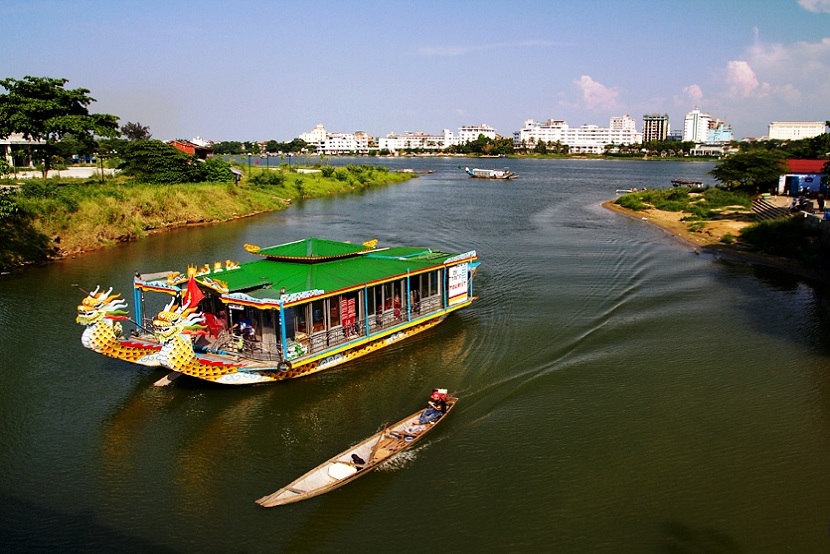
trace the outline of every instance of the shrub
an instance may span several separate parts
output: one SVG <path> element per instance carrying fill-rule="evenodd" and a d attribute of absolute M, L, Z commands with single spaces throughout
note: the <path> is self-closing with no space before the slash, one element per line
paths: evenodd
<path fill-rule="evenodd" d="M 214 157 L 208 159 L 200 164 L 201 174 L 201 181 L 223 183 L 234 180 L 234 176 L 231 171 L 231 167 L 229 163 L 225 162 L 218 158 Z"/>
<path fill-rule="evenodd" d="M 635 211 L 639 211 L 647 209 L 649 206 L 642 202 L 637 194 L 625 194 L 625 195 L 617 199 L 615 203 L 623 208 Z"/>
<path fill-rule="evenodd" d="M 258 186 L 282 186 L 285 181 L 285 175 L 279 172 L 273 171 L 261 171 L 250 176 L 249 181 L 252 184 Z"/>
<path fill-rule="evenodd" d="M 55 182 L 39 179 L 29 179 L 20 188 L 22 196 L 29 198 L 55 198 L 58 194 L 58 186 Z"/>

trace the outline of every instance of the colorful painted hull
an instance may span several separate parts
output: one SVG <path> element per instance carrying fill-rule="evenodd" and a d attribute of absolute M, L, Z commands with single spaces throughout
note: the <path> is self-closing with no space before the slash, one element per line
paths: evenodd
<path fill-rule="evenodd" d="M 246 245 L 249 251 L 266 259 L 245 264 L 228 263 L 189 268 L 186 274 L 172 272 L 134 277 L 135 329 L 128 340 L 113 332 L 108 349 L 88 347 L 100 353 L 134 363 L 153 364 L 187 376 L 228 385 L 267 383 L 300 377 L 336 367 L 434 327 L 453 312 L 474 302 L 473 280 L 479 265 L 475 251 L 455 255 L 430 249 L 403 247 L 375 249 L 376 241 L 362 245 L 307 239 L 264 249 Z M 152 320 L 144 315 L 149 310 L 146 297 L 154 293 L 166 294 L 171 300 Z M 109 291 L 106 298 L 85 299 L 84 304 L 111 302 Z M 79 305 L 79 323 L 90 325 L 91 317 L 82 318 Z M 121 314 L 125 303 L 118 301 L 115 306 Z"/>

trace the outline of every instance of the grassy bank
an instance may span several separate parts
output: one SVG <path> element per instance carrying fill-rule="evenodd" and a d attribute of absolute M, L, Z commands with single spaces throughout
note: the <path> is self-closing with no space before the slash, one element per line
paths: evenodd
<path fill-rule="evenodd" d="M 395 173 L 379 167 L 354 165 L 341 168 L 323 168 L 319 173 L 298 173 L 296 169 L 253 170 L 239 184 L 209 183 L 167 185 L 135 183 L 117 179 L 101 183 L 94 179 L 82 182 L 30 180 L 0 197 L 0 233 L 7 238 L 0 246 L 0 267 L 5 269 L 33 262 L 41 262 L 144 237 L 152 233 L 187 225 L 220 222 L 264 212 L 285 209 L 294 199 L 319 197 L 401 182 L 413 178 L 413 174 Z"/>

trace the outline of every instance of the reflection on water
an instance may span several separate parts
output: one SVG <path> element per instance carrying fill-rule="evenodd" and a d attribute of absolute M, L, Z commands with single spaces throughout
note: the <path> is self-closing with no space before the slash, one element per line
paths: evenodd
<path fill-rule="evenodd" d="M 519 178 L 506 184 L 466 178 L 457 159 L 382 160 L 395 167 L 435 171 L 401 185 L 295 204 L 287 211 L 219 225 L 174 232 L 0 279 L 0 324 L 6 356 L 0 357 L 0 490 L 4 491 L 0 535 L 5 550 L 133 550 L 289 552 L 329 552 L 343 549 L 418 552 L 440 543 L 445 551 L 536 551 L 593 552 L 700 551 L 817 552 L 826 546 L 826 509 L 830 502 L 830 374 L 827 363 L 830 310 L 826 289 L 776 271 L 703 256 L 647 224 L 600 208 L 619 188 L 668 186 L 671 178 L 705 179 L 711 163 L 508 160 Z M 74 316 L 79 297 L 71 283 L 128 292 L 134 270 L 153 273 L 221 259 L 248 260 L 243 243 L 270 245 L 312 236 L 462 250 L 476 249 L 482 263 L 476 283 L 479 300 L 426 333 L 332 371 L 276 385 L 230 389 L 182 379 L 163 389 L 151 386 L 163 373 L 102 357 L 83 349 Z M 253 501 L 420 406 L 435 385 L 459 393 L 459 406 L 434 436 L 384 470 L 317 499 L 274 510 L 260 509 Z"/>

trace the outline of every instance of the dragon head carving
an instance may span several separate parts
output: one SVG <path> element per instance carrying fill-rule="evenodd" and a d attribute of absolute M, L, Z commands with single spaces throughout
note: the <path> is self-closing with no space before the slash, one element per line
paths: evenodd
<path fill-rule="evenodd" d="M 196 307 L 191 308 L 188 303 L 178 307 L 172 300 L 163 310 L 159 312 L 153 322 L 154 333 L 160 342 L 166 342 L 180 334 L 187 334 L 191 335 L 206 334 L 206 328 L 202 323 L 203 317 L 201 313 L 196 311 Z"/>
<path fill-rule="evenodd" d="M 88 293 L 77 308 L 78 314 L 76 318 L 76 322 L 83 325 L 90 326 L 105 320 L 116 320 L 125 319 L 128 313 L 126 310 L 127 304 L 124 300 L 120 298 L 120 294 L 112 295 L 112 287 L 106 291 L 99 291 L 100 287 L 96 287 L 94 291 Z"/>

